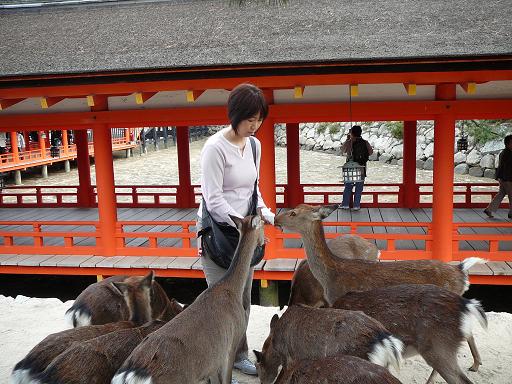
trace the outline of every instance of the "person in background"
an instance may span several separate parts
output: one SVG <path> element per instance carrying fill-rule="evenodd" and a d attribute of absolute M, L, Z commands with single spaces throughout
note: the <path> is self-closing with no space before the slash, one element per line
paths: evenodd
<path fill-rule="evenodd" d="M 261 142 L 254 137 L 256 149 L 256 159 L 254 159 L 251 143 L 249 138 L 255 134 L 268 114 L 268 107 L 262 91 L 257 87 L 251 84 L 240 84 L 231 91 L 228 100 L 228 115 L 231 125 L 217 132 L 206 141 L 201 153 L 201 191 L 208 211 L 215 220 L 220 223 L 234 224 L 229 215 L 242 218 L 249 213 L 255 182 L 258 178 L 261 155 Z M 208 286 L 213 285 L 225 275 L 227 269 L 217 265 L 204 248 L 200 252 L 202 263 Z M 256 367 L 248 358 L 247 336 L 243 337 L 237 351 L 234 367 L 246 374 L 257 375 Z M 244 290 L 244 305 L 246 318 L 249 319 L 253 273 L 254 269 L 252 266 Z M 260 211 L 266 223 L 273 224 L 274 215 L 266 206 L 261 196 L 258 185 L 257 191 L 258 199 L 256 208 Z M 198 233 L 202 229 L 201 220 L 203 204 L 202 201 L 198 211 L 198 222 L 197 229 Z"/>
<path fill-rule="evenodd" d="M 497 211 L 504 197 L 508 195 L 509 207 L 508 218 L 512 220 L 512 135 L 507 135 L 504 139 L 505 149 L 499 154 L 499 164 L 496 173 L 496 178 L 499 183 L 499 191 L 485 209 L 484 212 L 490 218 L 494 217 L 493 212 Z"/>
<path fill-rule="evenodd" d="M 341 208 L 346 210 L 350 209 L 350 204 L 352 197 L 352 191 L 355 186 L 353 209 L 355 211 L 360 210 L 360 204 L 364 183 L 364 179 L 366 176 L 366 165 L 370 156 L 373 152 L 372 146 L 365 140 L 361 138 L 362 128 L 358 125 L 354 125 L 347 136 L 347 140 L 342 144 L 341 153 L 346 155 L 350 159 L 365 167 L 363 171 L 363 181 L 354 183 L 352 182 L 348 182 L 344 184 L 343 200 L 342 201 Z"/>
<path fill-rule="evenodd" d="M 7 142 L 6 133 L 0 131 L 0 155 L 7 153 L 7 148 L 6 150 Z M 1 161 L 2 162 L 6 161 L 2 156 Z"/>
<path fill-rule="evenodd" d="M 18 132 L 17 132 L 18 150 L 20 159 L 24 158 L 23 157 L 21 153 L 25 151 L 25 147 L 26 147 L 24 136 L 22 133 Z"/>

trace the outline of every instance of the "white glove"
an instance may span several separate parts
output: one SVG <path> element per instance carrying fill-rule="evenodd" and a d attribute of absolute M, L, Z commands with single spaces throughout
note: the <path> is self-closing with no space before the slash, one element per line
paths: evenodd
<path fill-rule="evenodd" d="M 272 225 L 274 225 L 274 221 L 275 215 L 269 208 L 262 208 L 261 211 L 261 213 L 264 219 Z"/>

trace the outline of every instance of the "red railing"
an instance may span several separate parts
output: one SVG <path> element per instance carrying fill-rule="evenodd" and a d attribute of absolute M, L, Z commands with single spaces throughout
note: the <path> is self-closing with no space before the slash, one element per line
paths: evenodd
<path fill-rule="evenodd" d="M 2 253 L 9 254 L 102 255 L 103 251 L 99 229 L 99 223 L 94 221 L 43 221 L 34 223 L 33 221 L 0 221 L 0 234 Z M 168 256 L 191 257 L 197 256 L 195 226 L 194 221 L 121 221 L 117 223 L 116 240 L 116 254 L 126 256 Z M 432 259 L 431 245 L 432 241 L 432 224 L 428 222 L 325 222 L 326 238 L 332 238 L 344 233 L 353 233 L 368 239 L 377 241 L 382 252 L 381 259 Z M 470 256 L 477 256 L 497 261 L 512 261 L 512 253 L 509 249 L 512 241 L 512 222 L 497 223 L 453 223 L 453 260 L 460 260 Z M 270 245 L 267 249 L 265 259 L 284 258 L 304 258 L 304 249 L 285 246 L 285 240 L 300 239 L 297 233 L 285 233 L 273 228 L 269 228 Z M 478 250 L 461 250 L 461 242 L 479 242 Z M 399 241 L 415 242 L 412 247 L 397 245 Z M 494 233 L 484 233 L 486 228 L 492 228 Z M 475 233 L 463 233 L 469 228 Z M 333 232 L 336 227 L 339 232 Z"/>
<path fill-rule="evenodd" d="M 78 186 L 8 186 L 0 194 L 0 207 L 54 207 L 77 206 L 78 198 Z M 119 185 L 115 187 L 116 199 L 118 207 L 157 207 L 166 208 L 177 207 L 177 196 L 179 185 Z M 474 183 L 454 183 L 454 208 L 467 208 L 484 207 L 498 191 L 498 184 Z M 390 207 L 401 207 L 404 197 L 404 186 L 400 184 L 376 184 L 370 183 L 365 185 L 362 200 L 362 206 L 379 208 Z M 340 203 L 343 191 L 343 184 L 301 184 L 299 193 L 305 203 L 318 204 Z M 417 207 L 432 207 L 432 184 L 418 184 L 418 200 Z M 289 207 L 288 186 L 279 183 L 276 187 L 276 198 L 278 207 Z M 199 204 L 201 197 L 199 185 L 193 185 L 193 192 L 196 208 Z M 97 199 L 95 185 L 90 193 L 93 194 L 93 202 Z"/>

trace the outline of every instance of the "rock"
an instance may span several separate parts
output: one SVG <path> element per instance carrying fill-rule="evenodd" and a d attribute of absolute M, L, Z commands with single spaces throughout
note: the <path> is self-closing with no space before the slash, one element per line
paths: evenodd
<path fill-rule="evenodd" d="M 495 179 L 496 177 L 496 170 L 494 169 L 485 169 L 484 172 L 483 176 L 486 178 Z"/>
<path fill-rule="evenodd" d="M 397 159 L 394 159 L 394 158 L 390 160 L 390 164 L 393 165 L 397 165 Z"/>
<path fill-rule="evenodd" d="M 474 167 L 470 167 L 469 170 L 469 175 L 477 177 L 482 177 L 483 175 L 483 170 L 480 166 L 476 166 Z"/>
<path fill-rule="evenodd" d="M 403 166 L 403 159 L 398 159 L 397 162 L 398 167 L 399 166 Z"/>
<path fill-rule="evenodd" d="M 481 168 L 494 168 L 494 158 L 495 156 L 491 154 L 485 154 L 482 158 L 479 164 Z"/>
<path fill-rule="evenodd" d="M 434 150 L 434 143 L 432 142 L 427 145 L 427 146 L 424 150 L 424 156 L 428 158 L 433 156 Z"/>
<path fill-rule="evenodd" d="M 494 157 L 496 158 L 495 159 L 494 168 L 498 168 L 499 166 L 499 155 L 498 155 Z"/>
<path fill-rule="evenodd" d="M 454 156 L 454 163 L 456 164 L 460 164 L 465 162 L 467 157 L 465 153 L 460 152 L 456 152 Z"/>
<path fill-rule="evenodd" d="M 479 165 L 480 162 L 482 158 L 482 155 L 475 149 L 473 149 L 467 156 L 466 161 L 469 166 Z"/>
<path fill-rule="evenodd" d="M 485 143 L 481 150 L 481 153 L 485 155 L 486 154 L 496 154 L 498 153 L 505 148 L 503 139 L 497 139 L 499 140 L 495 140 Z"/>
<path fill-rule="evenodd" d="M 369 160 L 372 161 L 377 161 L 379 158 L 379 151 L 375 149 L 372 154 L 371 156 L 370 154 Z"/>
<path fill-rule="evenodd" d="M 392 148 L 390 153 L 394 158 L 398 159 L 402 159 L 403 157 L 403 144 L 399 144 Z"/>
<path fill-rule="evenodd" d="M 425 162 L 423 166 L 423 169 L 428 170 L 433 170 L 433 158 L 431 157 L 429 157 Z"/>
<path fill-rule="evenodd" d="M 424 161 L 420 159 L 417 159 L 416 162 L 416 168 L 421 169 L 423 169 L 424 165 Z"/>
<path fill-rule="evenodd" d="M 467 174 L 469 170 L 469 166 L 465 163 L 461 163 L 461 164 L 456 165 L 454 169 L 454 173 L 457 174 Z"/>
<path fill-rule="evenodd" d="M 388 163 L 389 163 L 392 157 L 391 155 L 387 153 L 382 153 L 379 158 L 379 162 Z"/>

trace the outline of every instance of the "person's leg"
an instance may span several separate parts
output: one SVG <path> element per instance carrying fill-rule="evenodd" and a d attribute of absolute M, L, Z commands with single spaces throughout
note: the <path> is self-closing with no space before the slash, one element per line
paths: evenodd
<path fill-rule="evenodd" d="M 504 188 L 507 194 L 509 202 L 509 209 L 508 216 L 511 220 L 512 218 L 512 181 L 505 181 L 503 182 Z"/>
<path fill-rule="evenodd" d="M 496 211 L 501 203 L 506 194 L 505 186 L 503 181 L 499 181 L 499 191 L 494 197 L 489 204 L 484 210 L 484 214 L 485 212 L 489 217 L 493 217 L 492 212 Z"/>
<path fill-rule="evenodd" d="M 348 209 L 348 208 L 350 205 L 351 200 L 352 196 L 352 189 L 354 185 L 354 184 L 349 182 L 344 184 L 343 198 L 342 203 L 341 205 L 343 209 Z"/>
<path fill-rule="evenodd" d="M 360 209 L 360 205 L 362 193 L 364 185 L 364 181 L 360 182 L 355 183 L 355 187 L 354 200 L 353 208 L 357 210 Z"/>

